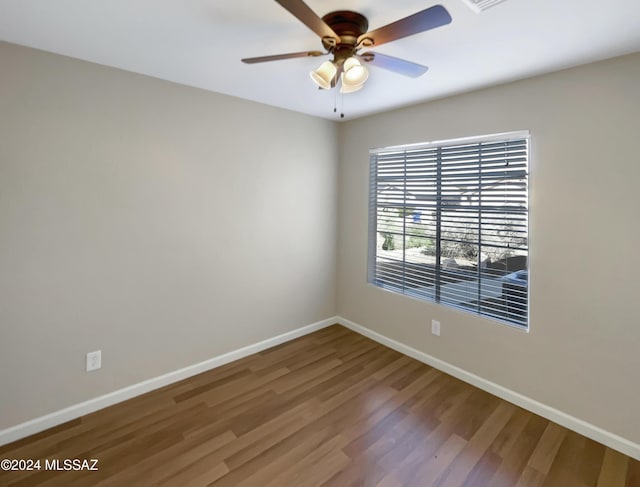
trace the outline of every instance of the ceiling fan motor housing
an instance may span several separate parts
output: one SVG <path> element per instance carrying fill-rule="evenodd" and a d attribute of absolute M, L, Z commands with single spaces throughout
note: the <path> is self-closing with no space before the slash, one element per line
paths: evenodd
<path fill-rule="evenodd" d="M 341 38 L 337 44 L 333 38 L 322 38 L 323 45 L 327 51 L 333 53 L 335 58 L 335 62 L 342 62 L 353 55 L 357 49 L 358 45 L 358 38 L 368 31 L 368 20 L 362 15 L 356 12 L 350 11 L 335 11 L 326 15 L 321 19 Z"/>

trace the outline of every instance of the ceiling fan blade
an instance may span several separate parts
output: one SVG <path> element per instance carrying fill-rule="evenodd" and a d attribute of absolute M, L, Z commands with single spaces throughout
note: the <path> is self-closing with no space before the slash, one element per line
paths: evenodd
<path fill-rule="evenodd" d="M 277 0 L 275 1 L 287 10 L 319 36 L 322 38 L 331 37 L 339 41 L 340 37 L 335 33 L 331 27 L 327 24 L 308 6 L 301 0 Z"/>
<path fill-rule="evenodd" d="M 358 57 L 366 63 L 404 75 L 409 77 L 416 78 L 425 73 L 428 69 L 428 67 L 398 58 L 378 53 L 370 52 L 366 52 L 358 56 Z"/>
<path fill-rule="evenodd" d="M 242 59 L 241 61 L 248 64 L 252 64 L 286 59 L 306 57 L 315 57 L 320 56 L 326 54 L 326 53 L 319 51 L 302 51 L 304 52 L 289 53 L 276 55 L 262 56 L 258 57 L 246 58 Z"/>
<path fill-rule="evenodd" d="M 442 5 L 436 5 L 390 24 L 364 34 L 358 39 L 359 42 L 364 39 L 369 38 L 373 40 L 375 46 L 419 33 L 448 24 L 453 20 L 447 10 Z"/>

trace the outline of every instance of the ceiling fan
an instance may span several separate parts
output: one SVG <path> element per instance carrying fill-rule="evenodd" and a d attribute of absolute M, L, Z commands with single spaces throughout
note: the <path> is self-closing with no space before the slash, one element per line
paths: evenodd
<path fill-rule="evenodd" d="M 306 51 L 241 59 L 249 64 L 303 57 L 313 57 L 331 54 L 334 59 L 322 63 L 319 68 L 309 74 L 321 89 L 330 89 L 341 83 L 340 93 L 349 93 L 361 89 L 368 77 L 368 71 L 363 64 L 369 64 L 414 78 L 422 75 L 429 69 L 425 66 L 390 56 L 370 51 L 360 53 L 361 50 L 396 40 L 448 24 L 453 20 L 447 11 L 442 5 L 436 5 L 372 31 L 368 31 L 368 20 L 362 15 L 356 12 L 344 10 L 331 12 L 320 19 L 303 0 L 275 0 L 319 36 L 326 51 Z"/>

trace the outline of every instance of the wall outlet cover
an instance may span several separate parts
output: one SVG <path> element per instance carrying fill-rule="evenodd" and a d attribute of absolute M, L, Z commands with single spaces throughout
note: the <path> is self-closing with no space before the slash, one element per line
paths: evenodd
<path fill-rule="evenodd" d="M 432 334 L 438 336 L 440 336 L 440 322 L 436 320 L 432 320 Z"/>
<path fill-rule="evenodd" d="M 100 350 L 96 351 L 87 353 L 86 358 L 86 370 L 87 372 L 99 369 L 101 368 L 101 351 Z"/>

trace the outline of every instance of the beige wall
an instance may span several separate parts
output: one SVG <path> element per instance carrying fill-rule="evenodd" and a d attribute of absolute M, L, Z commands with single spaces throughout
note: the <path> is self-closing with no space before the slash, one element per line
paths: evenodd
<path fill-rule="evenodd" d="M 337 164 L 335 123 L 0 42 L 0 429 L 277 335 L 335 315 L 336 191 Z M 85 352 L 98 349 L 103 351 L 103 369 L 88 375 L 84 370 Z"/>
<path fill-rule="evenodd" d="M 638 222 L 640 78 L 640 55 L 633 55 L 341 124 L 322 120 L 0 42 L 0 420 L 0 429 L 265 339 L 338 313 L 342 316 L 633 441 L 640 442 L 638 371 L 640 367 L 640 321 L 637 315 L 640 228 Z M 532 133 L 531 196 L 531 330 L 529 334 L 481 318 L 386 292 L 366 284 L 368 148 L 523 129 Z M 103 370 L 84 373 L 84 354 L 97 348 L 103 350 Z M 430 319 L 442 320 L 442 337 L 429 335 Z M 336 305 L 336 241 L 338 298 Z"/>
<path fill-rule="evenodd" d="M 353 121 L 342 125 L 340 136 L 338 283 L 338 314 L 494 382 L 640 444 L 640 321 L 638 313 L 640 264 L 640 54 L 636 54 Z M 529 334 L 479 317 L 387 292 L 367 284 L 368 148 L 502 132 L 524 129 L 531 130 L 532 150 L 530 185 L 530 274 L 531 330 Z M 436 318 L 442 322 L 442 337 L 430 335 L 430 320 Z"/>

